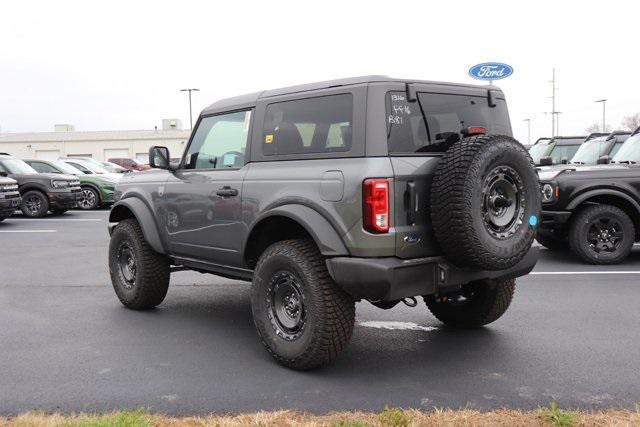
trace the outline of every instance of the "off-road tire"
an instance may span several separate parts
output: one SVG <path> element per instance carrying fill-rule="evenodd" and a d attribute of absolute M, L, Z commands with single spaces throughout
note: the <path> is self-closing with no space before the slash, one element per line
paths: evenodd
<path fill-rule="evenodd" d="M 621 209 L 615 206 L 602 204 L 590 206 L 581 210 L 572 218 L 569 235 L 569 243 L 573 252 L 586 262 L 593 264 L 616 264 L 622 262 L 631 252 L 635 238 L 635 228 L 633 222 L 627 214 Z M 590 247 L 587 237 L 587 233 L 592 223 L 599 218 L 603 217 L 615 219 L 622 227 L 623 238 L 619 245 L 614 252 L 604 252 L 598 253 Z"/>
<path fill-rule="evenodd" d="M 538 243 L 550 250 L 559 251 L 570 250 L 569 242 L 567 237 L 558 236 L 553 233 L 548 231 L 544 231 L 539 229 L 536 235 L 536 239 Z"/>
<path fill-rule="evenodd" d="M 154 251 L 146 241 L 141 228 L 135 219 L 125 219 L 117 224 L 112 234 L 109 247 L 109 271 L 115 292 L 121 303 L 128 308 L 136 310 L 143 310 L 152 308 L 160 304 L 166 296 L 170 279 L 170 264 L 167 257 Z M 134 284 L 128 287 L 118 262 L 118 255 L 121 245 L 128 245 L 135 260 L 136 271 Z"/>
<path fill-rule="evenodd" d="M 98 208 L 100 204 L 100 196 L 98 192 L 98 191 L 91 187 L 90 187 L 85 186 L 81 188 L 83 195 L 82 199 L 86 198 L 85 193 L 86 192 L 90 192 L 93 196 L 93 201 L 91 204 L 84 206 L 79 203 L 81 202 L 78 202 L 78 208 L 82 210 L 93 210 Z"/>
<path fill-rule="evenodd" d="M 259 335 L 268 352 L 281 364 L 292 369 L 307 370 L 331 363 L 348 344 L 352 335 L 355 319 L 355 305 L 353 299 L 334 283 L 327 270 L 324 258 L 312 240 L 297 239 L 277 242 L 267 248 L 260 257 L 255 268 L 251 297 L 252 312 L 255 325 Z M 269 303 L 269 292 L 276 277 L 282 273 L 291 275 L 298 280 L 304 305 L 305 324 L 297 338 L 287 340 L 278 330 Z"/>
<path fill-rule="evenodd" d="M 46 195 L 40 191 L 32 190 L 25 193 L 22 198 L 21 210 L 25 216 L 33 218 L 41 218 L 45 216 L 49 210 L 49 202 Z M 33 198 L 37 198 L 40 202 L 40 209 L 36 212 L 28 209 L 26 203 Z"/>
<path fill-rule="evenodd" d="M 448 260 L 458 266 L 486 270 L 498 270 L 507 269 L 514 266 L 525 257 L 534 240 L 541 205 L 538 179 L 533 161 L 524 147 L 511 137 L 496 135 L 480 135 L 466 138 L 454 143 L 444 155 L 437 166 L 432 184 L 430 213 L 436 239 Z M 498 237 L 492 235 L 485 221 L 486 216 L 483 212 L 483 202 L 486 198 L 483 189 L 485 181 L 493 172 L 504 169 L 514 171 L 521 184 L 517 198 L 519 204 L 522 208 L 521 214 L 514 216 L 512 231 Z"/>
<path fill-rule="evenodd" d="M 444 297 L 428 296 L 424 298 L 427 307 L 436 318 L 448 326 L 460 328 L 477 328 L 493 322 L 502 316 L 508 308 L 512 300 L 515 290 L 516 279 L 499 280 L 489 280 L 470 283 L 463 288 L 465 292 L 473 291 L 473 296 L 463 302 L 455 302 L 456 295 Z"/>

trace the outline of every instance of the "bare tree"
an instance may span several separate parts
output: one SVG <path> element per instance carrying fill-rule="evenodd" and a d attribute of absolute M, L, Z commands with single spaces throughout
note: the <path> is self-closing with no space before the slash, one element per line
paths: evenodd
<path fill-rule="evenodd" d="M 632 115 L 624 117 L 622 121 L 622 127 L 628 129 L 628 130 L 633 131 L 640 127 L 640 113 L 637 113 Z"/>
<path fill-rule="evenodd" d="M 586 133 L 589 134 L 597 132 L 601 131 L 600 130 L 600 125 L 596 123 L 591 124 L 593 125 L 588 126 L 585 130 Z"/>

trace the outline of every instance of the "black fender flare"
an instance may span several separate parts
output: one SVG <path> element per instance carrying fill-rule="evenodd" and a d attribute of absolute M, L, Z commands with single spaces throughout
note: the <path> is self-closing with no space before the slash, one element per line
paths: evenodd
<path fill-rule="evenodd" d="M 278 206 L 265 212 L 257 218 L 250 227 L 243 249 L 243 253 L 245 253 L 253 232 L 256 227 L 262 223 L 265 219 L 276 216 L 286 217 L 295 221 L 301 225 L 309 234 L 313 238 L 321 253 L 325 256 L 348 256 L 349 252 L 344 244 L 343 240 L 335 229 L 328 220 L 315 210 L 307 206 L 298 204 L 288 204 Z"/>
<path fill-rule="evenodd" d="M 145 202 L 138 198 L 130 198 L 122 199 L 113 205 L 109 217 L 109 222 L 114 223 L 130 217 L 129 212 L 135 217 L 141 228 L 146 241 L 155 251 L 162 254 L 166 253 L 155 219 L 150 209 Z M 113 225 L 109 225 L 109 234 L 111 234 L 113 229 Z"/>
<path fill-rule="evenodd" d="M 20 186 L 19 187 L 19 191 L 22 197 L 26 192 L 34 190 L 45 194 L 45 196 L 46 196 L 48 192 L 48 188 L 45 186 L 39 183 L 27 183 Z"/>
<path fill-rule="evenodd" d="M 575 198 L 567 205 L 566 210 L 573 210 L 579 206 L 583 202 L 593 197 L 600 196 L 609 196 L 618 197 L 630 203 L 634 208 L 640 216 L 640 205 L 634 198 L 622 191 L 613 189 L 600 189 L 588 191 L 580 195 Z"/>

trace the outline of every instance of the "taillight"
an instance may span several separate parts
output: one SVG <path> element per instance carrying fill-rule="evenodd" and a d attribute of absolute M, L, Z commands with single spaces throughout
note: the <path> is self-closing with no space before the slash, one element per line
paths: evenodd
<path fill-rule="evenodd" d="M 465 136 L 469 136 L 485 134 L 487 133 L 487 129 L 483 127 L 475 126 L 471 126 L 464 129 L 463 129 L 461 133 Z"/>
<path fill-rule="evenodd" d="M 390 224 L 389 199 L 389 179 L 366 179 L 363 184 L 363 204 L 364 210 L 363 225 L 366 230 L 373 233 L 385 233 L 389 231 Z"/>

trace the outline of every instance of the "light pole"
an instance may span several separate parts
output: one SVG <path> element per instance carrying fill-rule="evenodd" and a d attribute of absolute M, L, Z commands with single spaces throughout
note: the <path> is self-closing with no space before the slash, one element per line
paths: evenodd
<path fill-rule="evenodd" d="M 602 132 L 606 132 L 606 103 L 607 99 L 601 99 L 594 102 L 598 103 L 602 103 Z"/>
<path fill-rule="evenodd" d="M 191 131 L 193 129 L 192 116 L 192 104 L 191 93 L 195 91 L 199 91 L 199 89 L 195 88 L 187 88 L 185 89 L 181 89 L 180 91 L 184 92 L 188 92 L 189 106 L 190 126 Z"/>
<path fill-rule="evenodd" d="M 523 120 L 526 122 L 527 122 L 527 127 L 528 131 L 527 136 L 528 134 L 527 144 L 529 145 L 531 144 L 531 140 L 530 135 L 531 137 L 530 128 L 531 120 L 532 119 L 528 118 Z"/>

